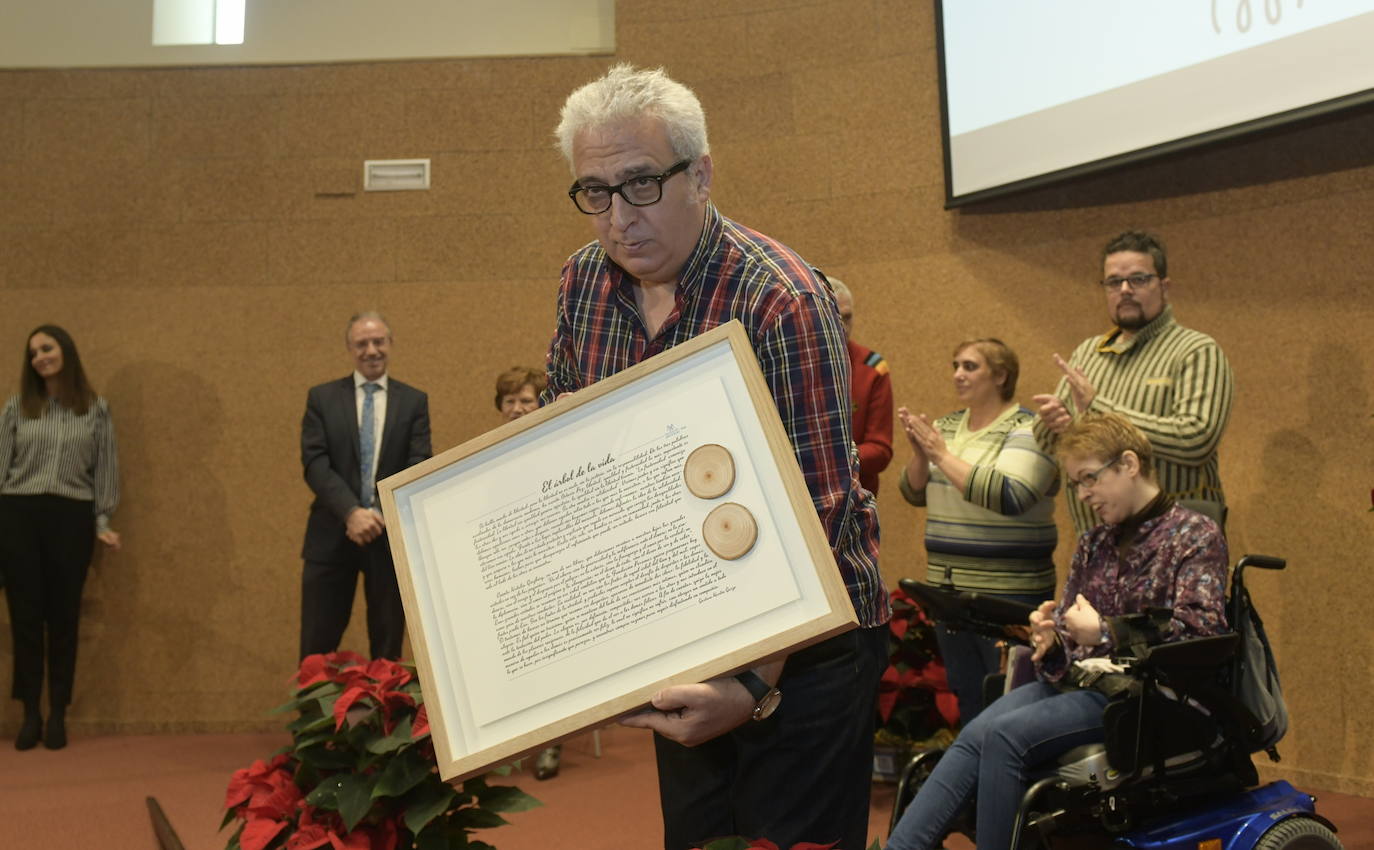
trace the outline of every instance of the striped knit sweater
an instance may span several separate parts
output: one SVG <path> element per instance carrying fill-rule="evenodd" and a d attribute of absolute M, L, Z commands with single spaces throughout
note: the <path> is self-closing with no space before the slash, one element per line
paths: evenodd
<path fill-rule="evenodd" d="M 1154 452 L 1157 479 L 1163 491 L 1175 499 L 1200 499 L 1225 504 L 1219 475 L 1217 448 L 1231 411 L 1234 376 L 1222 350 L 1209 335 L 1177 325 L 1168 306 L 1130 340 L 1121 340 L 1119 329 L 1100 337 L 1089 337 L 1075 349 L 1069 363 L 1082 370 L 1097 392 L 1090 409 L 1117 413 L 1127 418 L 1149 438 Z M 1100 522 L 1082 502 L 1070 496 L 1068 501 L 1076 532 L 1080 534 Z M 1034 426 L 1037 439 L 1046 452 L 1052 452 L 1058 437 L 1037 419 Z M 1072 411 L 1072 397 L 1066 379 L 1061 380 L 1055 392 Z"/>
<path fill-rule="evenodd" d="M 941 418 L 933 423 L 953 452 L 973 466 L 963 491 L 956 490 L 944 473 L 932 465 L 929 482 L 922 491 L 913 490 L 904 468 L 899 483 L 903 495 L 911 504 L 926 507 L 927 583 L 953 583 L 958 589 L 997 594 L 1053 594 L 1056 574 L 1052 557 L 1058 538 L 1053 516 L 1053 497 L 1058 488 L 1058 469 L 1053 459 L 1039 449 L 1032 432 L 1033 413 L 1025 408 L 1013 408 L 976 433 L 960 432 L 968 414 L 967 409 Z"/>
<path fill-rule="evenodd" d="M 18 396 L 12 396 L 0 412 L 0 495 L 53 495 L 92 503 L 97 532 L 108 530 L 110 517 L 119 501 L 118 464 L 113 427 L 107 402 L 98 396 L 81 416 L 51 399 L 44 413 L 34 420 L 23 416 Z"/>

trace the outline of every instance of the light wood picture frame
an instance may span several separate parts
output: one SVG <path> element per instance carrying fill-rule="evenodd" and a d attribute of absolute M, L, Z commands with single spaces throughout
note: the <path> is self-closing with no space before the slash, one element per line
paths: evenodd
<path fill-rule="evenodd" d="M 741 323 L 732 321 L 378 483 L 441 777 L 456 782 L 645 707 L 658 689 L 736 672 L 856 627 L 854 611 L 785 429 Z M 684 478 L 684 462 L 693 449 L 710 443 L 725 448 L 733 465 L 728 489 L 712 499 L 693 495 Z M 745 507 L 747 529 L 721 531 L 718 507 L 732 503 Z M 713 551 L 703 535 L 722 535 Z"/>

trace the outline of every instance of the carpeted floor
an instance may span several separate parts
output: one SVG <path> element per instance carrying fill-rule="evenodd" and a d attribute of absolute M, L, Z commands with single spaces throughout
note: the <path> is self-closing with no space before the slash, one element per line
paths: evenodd
<path fill-rule="evenodd" d="M 0 847 L 121 850 L 158 850 L 145 800 L 155 796 L 187 850 L 217 850 L 225 845 L 227 834 L 218 833 L 226 782 L 233 771 L 269 754 L 287 741 L 283 735 L 76 736 L 67 750 L 15 752 L 6 740 L 0 750 Z M 620 850 L 661 846 L 651 739 L 637 730 L 610 727 L 601 733 L 602 757 L 594 757 L 592 736 L 586 735 L 565 744 L 562 772 L 552 780 L 539 783 L 529 772 L 514 774 L 509 781 L 543 801 L 544 807 L 509 816 L 510 825 L 483 832 L 482 839 L 502 850 L 546 850 L 565 847 L 580 850 Z M 1320 793 L 1319 810 L 1336 823 L 1348 850 L 1374 848 L 1374 800 Z M 875 786 L 871 835 L 885 835 L 891 802 L 891 786 Z M 971 850 L 967 842 L 956 838 L 949 843 L 950 850 Z"/>

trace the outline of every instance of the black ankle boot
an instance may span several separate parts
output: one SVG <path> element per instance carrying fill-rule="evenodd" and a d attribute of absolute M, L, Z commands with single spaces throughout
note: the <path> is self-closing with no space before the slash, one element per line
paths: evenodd
<path fill-rule="evenodd" d="M 42 719 L 37 710 L 30 711 L 26 710 L 22 723 L 14 744 L 16 750 L 24 751 L 34 748 L 42 735 Z"/>
<path fill-rule="evenodd" d="M 65 709 L 54 709 L 49 717 L 44 742 L 45 747 L 50 750 L 58 750 L 64 748 L 67 744 L 67 737 L 65 727 Z"/>

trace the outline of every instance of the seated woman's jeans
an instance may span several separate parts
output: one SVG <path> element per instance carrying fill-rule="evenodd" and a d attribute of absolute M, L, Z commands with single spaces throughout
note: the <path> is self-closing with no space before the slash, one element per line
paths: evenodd
<path fill-rule="evenodd" d="M 940 761 L 898 823 L 887 844 L 887 850 L 927 850 L 938 846 L 960 809 L 977 794 L 977 847 L 1004 850 L 1010 845 L 1014 819 L 1027 784 L 1027 771 L 1074 747 L 1103 740 L 1103 710 L 1107 699 L 1093 689 L 1062 693 L 1050 684 L 1038 681 L 1025 684 L 995 701 L 966 727 Z"/>

